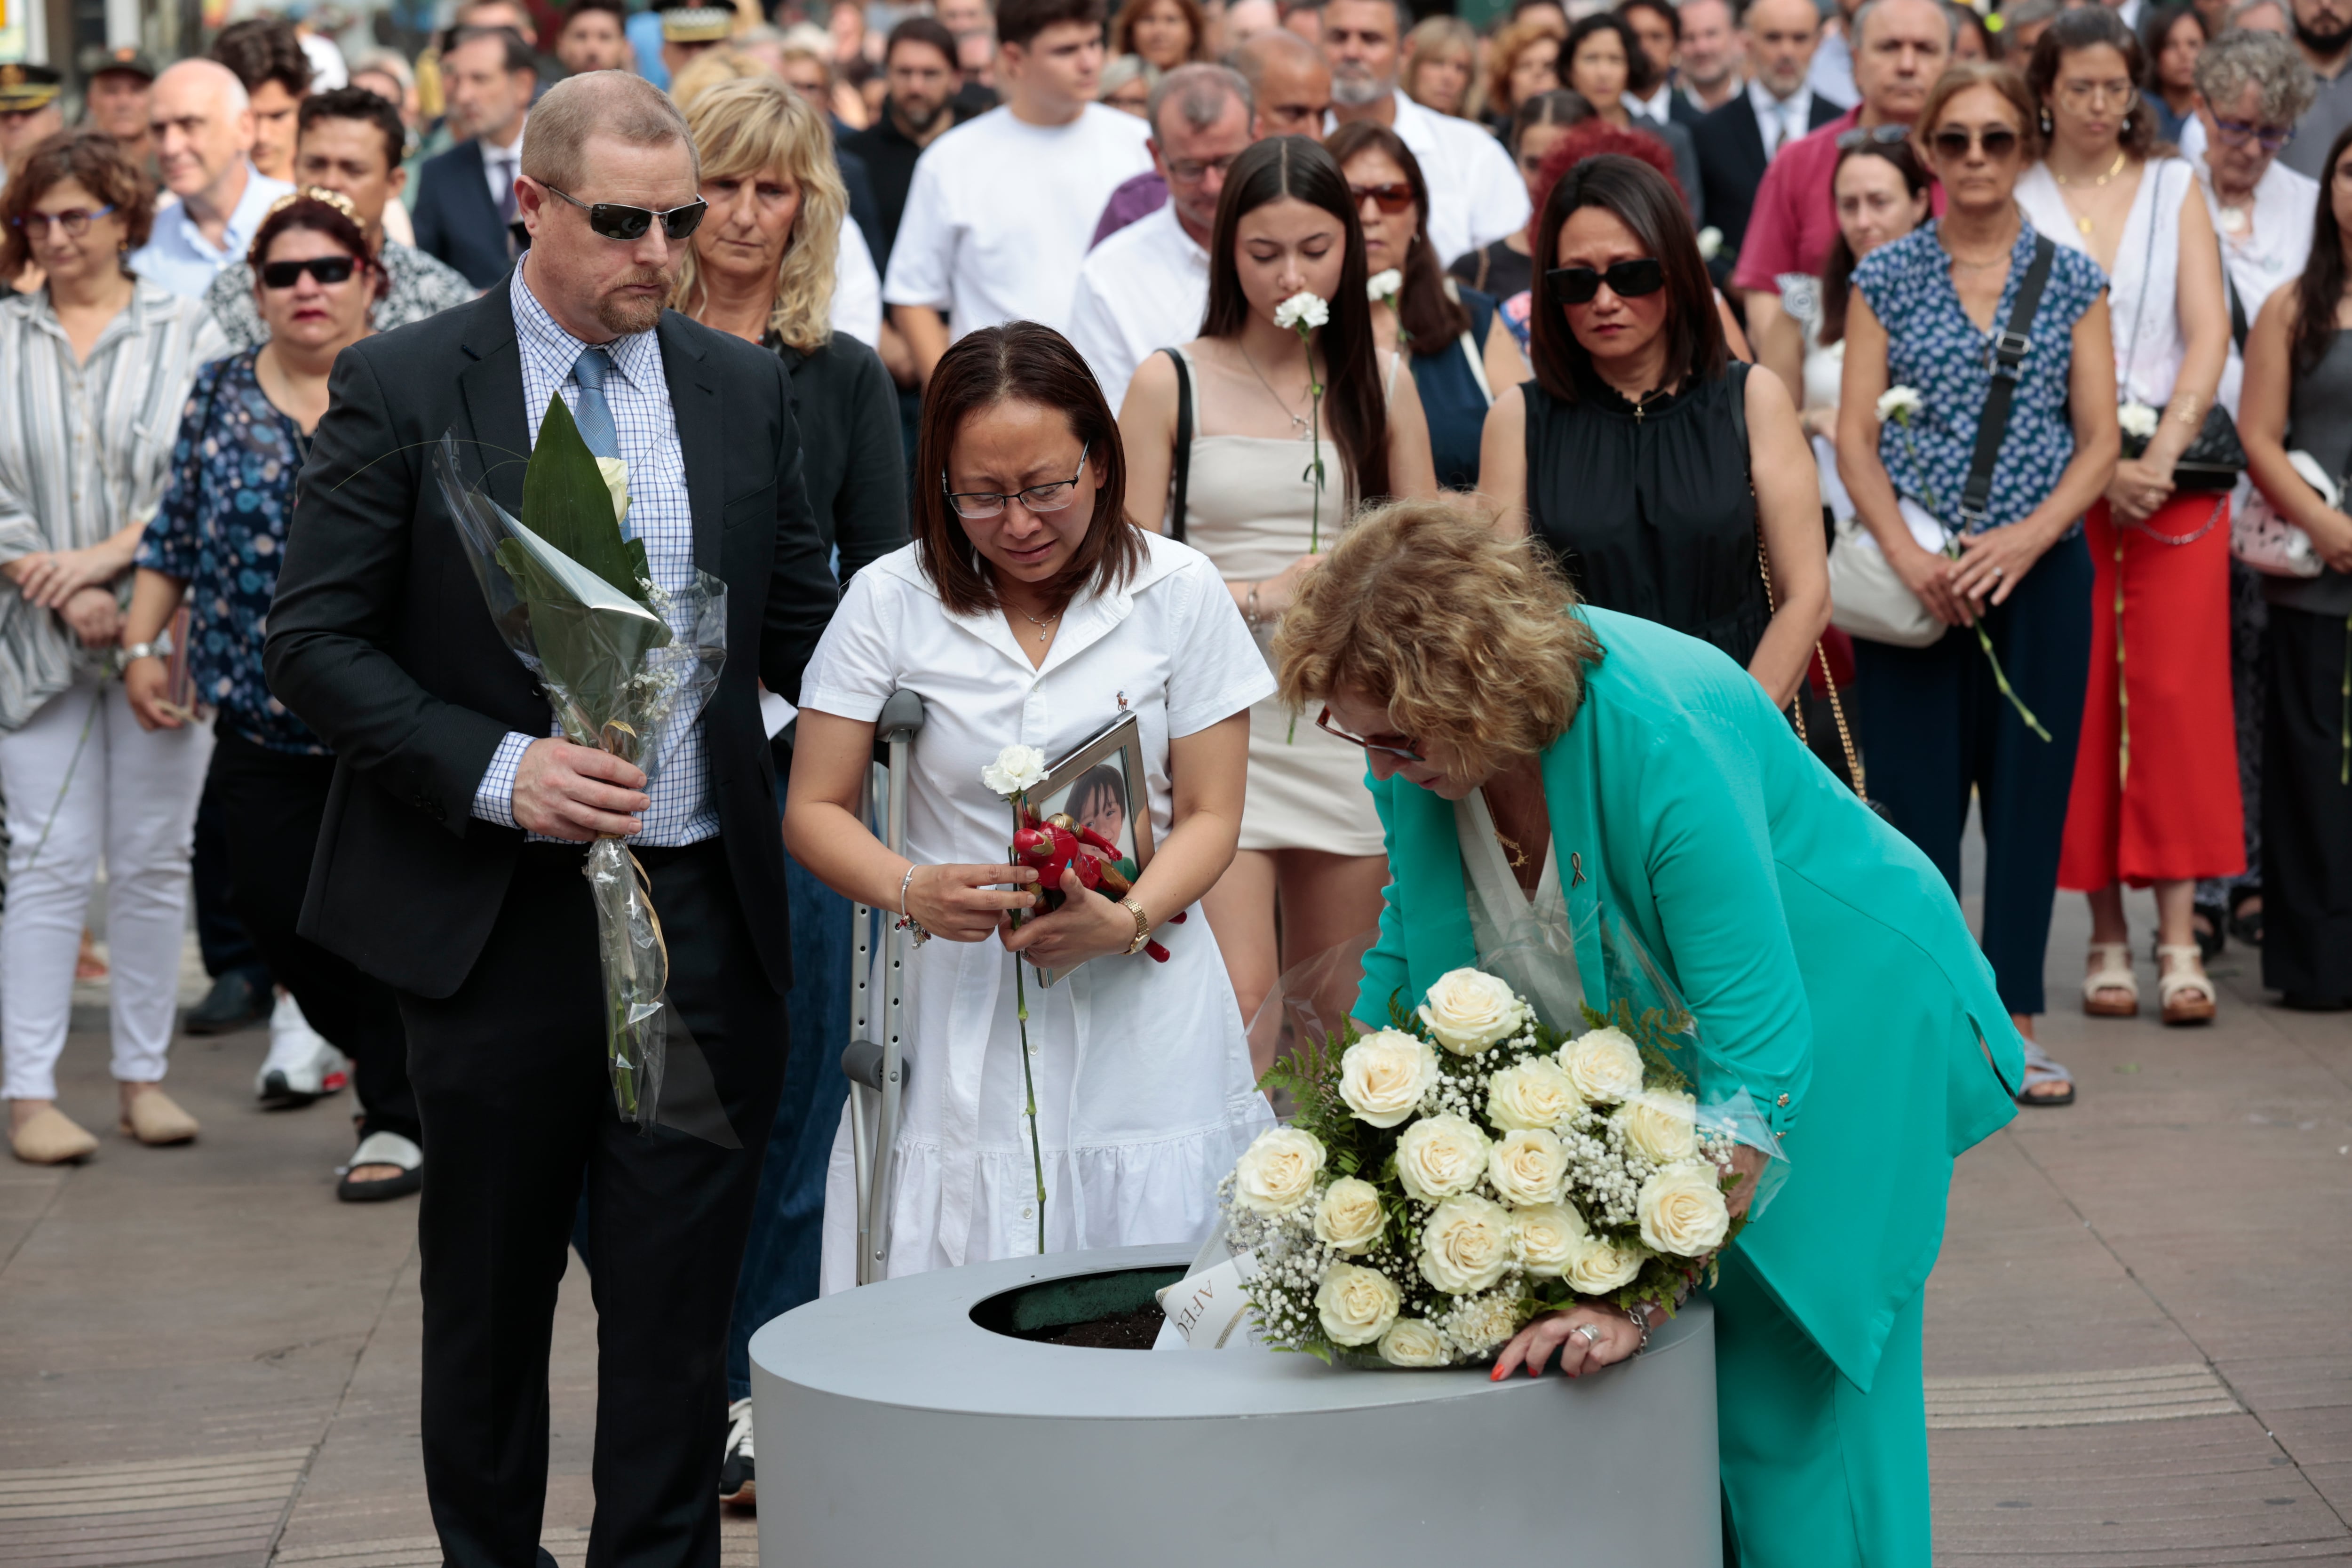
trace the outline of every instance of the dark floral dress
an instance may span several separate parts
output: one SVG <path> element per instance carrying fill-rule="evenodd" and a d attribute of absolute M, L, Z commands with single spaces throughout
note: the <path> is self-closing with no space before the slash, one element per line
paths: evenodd
<path fill-rule="evenodd" d="M 198 700 L 217 710 L 229 728 L 265 749 L 291 754 L 329 755 L 320 738 L 269 692 L 262 663 L 268 619 L 308 441 L 292 419 L 268 401 L 256 376 L 254 349 L 209 363 L 198 373 L 180 425 L 168 489 L 140 544 L 136 563 L 183 581 L 192 624 L 191 669 Z"/>

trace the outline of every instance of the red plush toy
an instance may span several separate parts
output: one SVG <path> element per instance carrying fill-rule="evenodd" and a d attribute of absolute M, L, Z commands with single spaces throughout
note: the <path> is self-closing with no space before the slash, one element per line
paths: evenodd
<path fill-rule="evenodd" d="M 1133 886 L 1115 863 L 1121 858 L 1118 847 L 1063 813 L 1042 821 L 1024 812 L 1025 825 L 1013 835 L 1013 850 L 1016 862 L 1037 868 L 1040 912 L 1058 909 L 1066 899 L 1060 886 L 1065 870 L 1074 871 L 1083 888 L 1115 900 L 1125 897 Z M 1155 941 L 1147 942 L 1144 951 L 1157 962 L 1167 962 L 1169 953 Z"/>

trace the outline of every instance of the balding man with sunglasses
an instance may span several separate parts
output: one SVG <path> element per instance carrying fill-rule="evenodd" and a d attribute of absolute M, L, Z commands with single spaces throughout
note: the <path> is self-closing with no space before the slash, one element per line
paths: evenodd
<path fill-rule="evenodd" d="M 725 1333 L 761 1159 L 783 1075 L 790 964 L 784 871 L 758 685 L 792 699 L 836 594 L 803 495 L 800 443 L 782 360 L 664 308 L 702 213 L 695 149 L 678 110 L 641 78 L 598 71 L 559 83 L 534 110 L 517 185 L 530 248 L 479 300 L 354 345 L 340 356 L 304 479 L 268 630 L 271 689 L 335 749 L 337 767 L 300 931 L 399 992 L 430 1175 L 419 1216 L 425 1312 L 422 1425 L 426 1485 L 446 1563 L 465 1568 L 539 1563 L 547 1449 L 546 1362 L 558 1281 L 583 1182 L 602 1333 L 594 1538 L 646 1563 L 717 1563 Z M 491 499 L 520 514 L 524 468 L 551 395 L 563 398 L 592 449 L 628 465 L 630 518 L 656 584 L 677 591 L 698 568 L 727 584 L 727 658 L 713 696 L 652 781 L 616 756 L 558 740 L 549 703 L 494 628 L 427 460 L 446 432 Z M 700 1118 L 643 1133 L 618 1120 L 605 1067 L 603 984 L 582 846 L 600 835 L 625 837 L 667 926 L 672 1026 L 663 1107 Z"/>

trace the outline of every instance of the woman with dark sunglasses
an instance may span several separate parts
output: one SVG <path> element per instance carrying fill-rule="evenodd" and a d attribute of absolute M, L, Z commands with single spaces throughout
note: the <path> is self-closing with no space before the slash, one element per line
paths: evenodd
<path fill-rule="evenodd" d="M 1715 294 L 1688 220 L 1665 177 L 1633 157 L 1606 154 L 1577 163 L 1555 185 L 1538 220 L 1537 255 L 1547 262 L 1532 319 L 1535 379 L 1498 397 L 1484 430 L 1481 493 L 1498 509 L 1497 529 L 1508 537 L 1532 532 L 1554 552 L 1587 602 L 1644 617 L 1712 644 L 1749 671 L 1780 707 L 1794 701 L 1828 615 L 1828 589 L 1818 489 L 1791 397 L 1777 378 L 1728 359 Z"/>
<path fill-rule="evenodd" d="M 1917 126 L 1948 203 L 1945 215 L 1866 257 L 1853 274 L 1837 442 L 1840 470 L 1860 521 L 1895 576 L 1948 629 L 1924 647 L 1855 639 L 1858 703 L 1871 743 L 1870 794 L 1958 889 L 1961 839 L 1972 785 L 1980 805 L 1987 859 L 1982 942 L 2028 1053 L 2021 1104 L 2070 1104 L 2072 1077 L 2032 1043 L 2032 1018 L 2043 1009 L 2043 960 L 2089 656 L 2091 569 L 2079 521 L 2112 477 L 2119 443 L 2103 272 L 2081 252 L 2056 246 L 2032 316 L 1983 516 L 1963 521 L 1958 512 L 1994 372 L 1988 347 L 2007 328 L 2040 238 L 2014 199 L 2021 168 L 2037 153 L 2035 104 L 2021 77 L 2005 66 L 1955 66 L 1932 87 Z M 1904 421 L 1881 417 L 1879 398 L 1895 385 L 1914 389 L 1921 403 Z M 1973 628 L 1980 624 L 2000 663 L 1997 671 Z M 2016 703 L 2033 712 L 2048 739 L 2028 727 Z M 1956 558 L 1941 546 L 1957 531 Z"/>
<path fill-rule="evenodd" d="M 213 732 L 208 786 L 223 809 L 235 910 L 288 995 L 276 1004 L 270 1053 L 257 1073 L 256 1090 L 265 1107 L 303 1106 L 334 1086 L 347 1056 L 356 1065 L 362 1110 L 359 1147 L 337 1189 L 345 1201 L 380 1201 L 419 1190 L 422 1141 L 396 998 L 389 988 L 296 931 L 335 764 L 327 744 L 270 693 L 263 666 L 263 639 L 310 435 L 329 405 L 328 376 L 338 353 L 371 332 L 370 313 L 389 285 L 347 198 L 309 187 L 281 199 L 257 230 L 248 255 L 265 342 L 205 366 L 181 419 L 172 483 L 140 546 L 136 585 L 123 631 L 125 693 L 140 723 L 150 731 L 174 731 L 202 717 L 173 696 L 168 661 L 184 668 Z M 184 650 L 162 650 L 163 633 L 184 603 L 190 613 Z"/>
<path fill-rule="evenodd" d="M 2094 574 L 2090 674 L 2059 877 L 2060 886 L 2088 895 L 2092 924 L 2081 1005 L 2092 1016 L 2132 1016 L 2139 1009 L 2122 894 L 2124 885 L 2155 889 L 2160 1013 L 2168 1025 L 2206 1024 L 2214 1016 L 2219 991 L 2205 973 L 2192 922 L 2196 879 L 2243 872 L 2243 840 L 2230 676 L 2229 513 L 2234 474 L 2181 460 L 2210 456 L 2203 433 L 2229 355 L 2231 331 L 2221 254 L 2202 193 L 2187 161 L 2158 153 L 2154 112 L 2133 85 L 2146 75 L 2139 40 L 2105 6 L 2066 12 L 2038 40 L 2028 73 L 2047 148 L 2017 184 L 2018 202 L 2041 233 L 2093 258 L 2107 273 L 2117 392 L 2145 450 L 2126 449 L 2104 496 L 2083 519 Z"/>

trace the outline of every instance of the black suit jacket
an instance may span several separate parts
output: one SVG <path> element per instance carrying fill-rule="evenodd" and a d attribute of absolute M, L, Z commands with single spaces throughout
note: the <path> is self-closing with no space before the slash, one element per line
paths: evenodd
<path fill-rule="evenodd" d="M 335 750 L 336 767 L 299 926 L 301 933 L 398 989 L 432 998 L 451 995 L 474 966 L 500 907 L 524 835 L 472 816 L 473 795 L 505 732 L 551 733 L 551 709 L 531 678 L 497 634 L 426 458 L 446 430 L 481 462 L 490 497 L 519 515 L 528 437 L 516 328 L 503 281 L 476 302 L 355 344 L 340 354 L 301 484 L 270 618 L 266 662 L 272 690 Z M 657 329 L 688 481 L 696 563 L 728 584 L 728 657 L 703 717 L 709 784 L 736 890 L 769 981 L 781 994 L 791 984 L 785 886 L 772 763 L 758 710 L 758 682 L 792 700 L 837 596 L 823 543 L 803 500 L 801 444 L 786 368 L 775 354 L 667 312 Z"/>
<path fill-rule="evenodd" d="M 1722 233 L 1724 244 L 1718 258 L 1725 279 L 1741 244 L 1753 204 L 1769 162 L 1755 111 L 1744 88 L 1738 96 L 1702 116 L 1691 130 L 1700 167 L 1707 221 Z M 1845 111 L 1817 94 L 1811 100 L 1808 130 L 1818 130 Z"/>
<path fill-rule="evenodd" d="M 478 288 L 486 288 L 504 276 L 514 261 L 508 224 L 501 220 L 488 186 L 484 160 L 478 139 L 469 139 L 426 161 L 420 169 L 418 196 L 412 215 L 417 247 L 455 268 Z"/>

